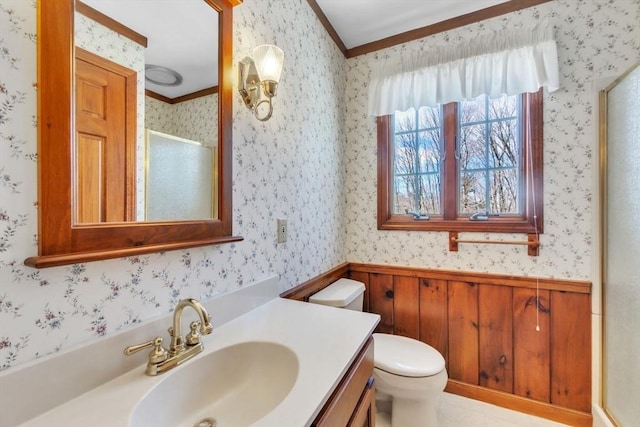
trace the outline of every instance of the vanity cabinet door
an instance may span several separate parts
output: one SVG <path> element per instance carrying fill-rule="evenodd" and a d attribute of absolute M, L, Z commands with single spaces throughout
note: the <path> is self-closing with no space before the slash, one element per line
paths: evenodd
<path fill-rule="evenodd" d="M 360 352 L 329 400 L 325 405 L 311 427 L 344 427 L 370 425 L 374 424 L 357 424 L 357 422 L 367 418 L 367 408 L 373 405 L 365 403 L 375 400 L 375 389 L 370 381 L 373 374 L 374 363 L 373 358 L 373 340 L 371 336 Z"/>
<path fill-rule="evenodd" d="M 352 418 L 347 427 L 375 427 L 375 416 L 376 412 L 375 407 L 375 388 L 373 382 L 373 375 L 367 384 L 367 387 L 363 393 L 354 413 Z"/>

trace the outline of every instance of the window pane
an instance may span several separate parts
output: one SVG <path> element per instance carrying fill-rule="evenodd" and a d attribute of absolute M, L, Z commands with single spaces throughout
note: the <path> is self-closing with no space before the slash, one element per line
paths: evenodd
<path fill-rule="evenodd" d="M 472 101 L 464 101 L 459 104 L 459 168 L 460 186 L 458 195 L 459 205 L 458 215 L 464 216 L 477 212 L 488 212 L 492 214 L 519 214 L 520 206 L 518 196 L 521 163 L 521 139 L 519 127 L 519 107 L 518 96 L 504 96 L 494 99 L 482 96 Z M 479 113 L 482 109 L 484 115 Z"/>
<path fill-rule="evenodd" d="M 464 126 L 460 128 L 459 144 L 460 166 L 461 170 L 478 169 L 483 169 L 487 167 L 486 158 L 486 144 L 485 131 L 486 127 L 483 123 L 482 125 L 474 125 Z"/>
<path fill-rule="evenodd" d="M 459 215 L 469 215 L 478 212 L 486 212 L 486 172 L 463 172 L 460 176 L 460 192 L 458 197 L 459 203 Z"/>
<path fill-rule="evenodd" d="M 427 214 L 440 214 L 440 202 L 441 158 L 442 154 L 441 139 L 441 108 L 421 107 L 417 113 L 413 108 L 404 113 L 396 112 L 393 132 L 394 136 L 393 161 L 394 181 L 393 214 L 404 214 L 405 210 Z"/>
<path fill-rule="evenodd" d="M 460 124 L 470 123 L 475 122 L 484 122 L 486 119 L 486 95 L 482 95 L 477 98 L 472 100 L 466 100 L 459 103 L 459 118 Z"/>
<path fill-rule="evenodd" d="M 419 164 L 420 168 L 419 171 L 423 173 L 428 172 L 434 172 L 439 171 L 441 158 L 440 133 L 435 131 L 425 131 L 419 133 Z"/>
<path fill-rule="evenodd" d="M 501 97 L 489 100 L 489 118 L 490 120 L 502 118 L 511 118 L 517 116 L 517 105 L 518 95 L 511 96 L 503 95 Z"/>
<path fill-rule="evenodd" d="M 440 174 L 428 174 L 420 176 L 420 195 L 419 199 L 420 203 L 419 208 L 419 212 L 434 215 L 441 215 L 440 185 Z"/>
<path fill-rule="evenodd" d="M 489 167 L 513 167 L 517 165 L 519 157 L 519 151 L 517 133 L 517 120 L 502 120 L 490 123 Z"/>
<path fill-rule="evenodd" d="M 513 169 L 492 170 L 489 175 L 490 195 L 490 213 L 512 214 L 519 213 L 517 197 L 518 187 L 518 177 L 517 170 Z"/>
<path fill-rule="evenodd" d="M 405 210 L 414 211 L 414 201 L 413 192 L 414 184 L 414 176 L 408 177 L 395 177 L 394 182 L 394 187 L 393 204 L 395 213 L 405 213 Z"/>
<path fill-rule="evenodd" d="M 441 127 L 441 123 L 440 119 L 441 115 L 440 111 L 440 107 L 421 107 L 419 110 L 419 129 L 433 129 L 438 131 L 438 136 Z"/>
<path fill-rule="evenodd" d="M 416 159 L 418 148 L 418 141 L 415 133 L 409 133 L 405 134 L 400 134 L 395 136 L 394 141 L 394 172 L 396 175 L 403 174 L 413 174 L 417 172 L 416 167 Z"/>

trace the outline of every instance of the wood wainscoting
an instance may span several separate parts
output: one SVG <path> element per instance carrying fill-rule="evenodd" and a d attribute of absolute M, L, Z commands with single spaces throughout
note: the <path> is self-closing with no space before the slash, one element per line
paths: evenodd
<path fill-rule="evenodd" d="M 282 297 L 306 301 L 309 296 L 341 277 L 347 277 L 363 282 L 366 287 L 364 304 L 365 310 L 382 316 L 377 332 L 391 333 L 418 339 L 434 347 L 444 356 L 450 378 L 446 391 L 575 426 L 591 426 L 591 282 L 513 276 L 380 265 L 345 263 L 284 293 Z"/>

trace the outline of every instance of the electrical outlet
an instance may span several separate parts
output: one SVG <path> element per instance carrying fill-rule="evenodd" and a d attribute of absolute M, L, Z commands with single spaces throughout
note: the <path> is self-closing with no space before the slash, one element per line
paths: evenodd
<path fill-rule="evenodd" d="M 282 219 L 278 219 L 280 220 L 277 220 L 277 241 L 278 243 L 282 243 L 286 242 L 287 238 L 287 220 Z"/>

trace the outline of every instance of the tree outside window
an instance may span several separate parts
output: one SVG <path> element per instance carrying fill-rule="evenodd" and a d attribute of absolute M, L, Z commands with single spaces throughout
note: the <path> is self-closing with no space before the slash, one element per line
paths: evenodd
<path fill-rule="evenodd" d="M 433 107 L 423 107 L 378 118 L 379 171 L 378 205 L 378 225 L 380 229 L 423 229 L 427 230 L 525 232 L 542 232 L 542 92 L 502 97 L 492 99 L 484 95 L 475 99 Z M 472 220 L 474 214 L 482 214 L 482 224 Z M 422 221 L 416 221 L 408 212 L 423 215 Z M 425 222 L 424 214 L 430 218 Z"/>

